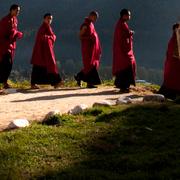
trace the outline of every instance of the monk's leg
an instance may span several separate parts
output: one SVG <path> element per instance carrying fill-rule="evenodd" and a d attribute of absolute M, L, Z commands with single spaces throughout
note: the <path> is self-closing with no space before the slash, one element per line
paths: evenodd
<path fill-rule="evenodd" d="M 135 86 L 135 81 L 133 73 L 132 67 L 128 67 L 128 68 L 123 70 L 118 73 L 117 73 L 114 84 L 117 87 L 115 88 L 119 88 L 122 92 L 128 92 L 131 84 Z"/>
<path fill-rule="evenodd" d="M 12 68 L 12 62 L 11 55 L 9 54 L 5 54 L 3 57 L 1 62 L 0 63 L 0 82 L 3 83 L 3 88 L 8 89 L 6 88 L 10 88 L 10 86 L 7 81 L 8 81 L 8 79 L 10 75 Z"/>
<path fill-rule="evenodd" d="M 39 66 L 35 65 L 34 64 L 32 68 L 31 79 L 31 89 L 39 89 L 39 86 L 36 84 L 42 84 L 44 83 L 44 79 L 46 79 L 46 77 L 44 75 L 44 69 Z"/>
<path fill-rule="evenodd" d="M 174 90 L 168 88 L 163 84 L 160 89 L 159 88 L 158 94 L 162 94 L 163 95 L 167 98 L 170 99 L 175 100 L 178 93 Z"/>
<path fill-rule="evenodd" d="M 81 71 L 76 75 L 74 75 L 75 80 L 77 81 L 77 85 L 81 87 L 81 81 L 84 81 L 84 73 L 85 72 Z"/>
<path fill-rule="evenodd" d="M 97 69 L 95 67 L 91 69 L 90 72 L 85 75 L 85 82 L 87 82 L 87 88 L 95 88 L 95 85 L 100 85 L 101 84 L 101 80 L 98 73 Z"/>
<path fill-rule="evenodd" d="M 49 84 L 50 82 L 51 86 L 54 86 L 54 88 L 58 88 L 63 86 L 64 84 L 64 83 L 60 75 L 60 74 L 49 73 L 48 76 Z"/>

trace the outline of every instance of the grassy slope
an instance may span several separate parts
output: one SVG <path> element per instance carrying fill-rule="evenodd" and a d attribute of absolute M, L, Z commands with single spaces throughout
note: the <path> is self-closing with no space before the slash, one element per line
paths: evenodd
<path fill-rule="evenodd" d="M 65 116 L 59 117 L 63 123 L 60 127 L 47 126 L 39 124 L 34 124 L 30 127 L 25 129 L 8 132 L 4 132 L 0 134 L 0 175 L 1 179 L 26 179 L 31 178 L 38 179 L 139 179 L 180 179 L 180 130 L 180 106 L 173 104 L 148 104 L 146 105 L 127 105 L 105 108 L 94 108 L 76 116 Z"/>

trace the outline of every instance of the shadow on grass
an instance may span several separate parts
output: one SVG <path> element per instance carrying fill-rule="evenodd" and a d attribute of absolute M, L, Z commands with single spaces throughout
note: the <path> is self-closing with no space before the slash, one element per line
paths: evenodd
<path fill-rule="evenodd" d="M 49 172 L 41 177 L 35 177 L 38 179 L 139 179 L 179 179 L 180 177 L 179 173 L 180 169 L 179 165 L 180 159 L 180 147 L 179 143 L 180 137 L 180 115 L 179 106 L 157 105 L 135 105 L 119 111 L 116 109 L 110 113 L 102 114 L 101 111 L 94 111 L 94 115 L 96 116 L 96 125 L 99 126 L 99 123 L 105 123 L 106 126 L 103 126 L 95 131 L 91 132 L 86 135 L 90 138 L 85 142 L 80 143 L 80 148 L 86 149 L 86 153 L 79 157 L 71 167 L 61 170 L 58 172 Z"/>

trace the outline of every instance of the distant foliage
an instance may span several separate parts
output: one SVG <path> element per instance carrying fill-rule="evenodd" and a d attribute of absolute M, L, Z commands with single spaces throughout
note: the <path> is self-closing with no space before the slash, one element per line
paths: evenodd
<path fill-rule="evenodd" d="M 151 69 L 143 67 L 138 67 L 137 70 L 137 79 L 142 79 L 152 83 L 159 84 L 163 83 L 162 82 L 163 77 L 163 73 L 162 70 L 155 69 Z"/>
<path fill-rule="evenodd" d="M 82 68 L 82 66 L 80 62 L 73 59 L 67 59 L 67 60 L 61 63 L 58 62 L 58 66 L 62 77 L 66 82 L 70 80 L 70 81 L 74 80 L 74 75 L 79 72 Z M 148 82 L 160 85 L 162 83 L 163 77 L 163 71 L 159 69 L 155 69 L 144 67 L 138 66 L 137 69 L 137 74 L 136 78 L 138 79 L 145 80 Z M 16 68 L 12 71 L 10 78 L 11 80 L 16 82 L 21 81 L 30 81 L 31 73 L 31 68 L 28 69 Z M 107 81 L 105 80 L 111 80 L 113 79 L 112 72 L 112 67 L 107 65 L 104 65 L 102 64 L 99 70 L 99 73 L 103 83 Z"/>

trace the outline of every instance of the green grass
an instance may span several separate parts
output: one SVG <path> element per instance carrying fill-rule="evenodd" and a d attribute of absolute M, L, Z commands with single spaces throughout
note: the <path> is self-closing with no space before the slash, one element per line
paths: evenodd
<path fill-rule="evenodd" d="M 30 87 L 30 82 L 26 80 L 20 82 L 19 81 L 15 82 L 13 81 L 9 81 L 10 85 L 14 88 L 21 89 L 29 89 Z"/>
<path fill-rule="evenodd" d="M 11 86 L 12 88 L 21 89 L 29 89 L 31 87 L 30 83 L 31 82 L 27 80 L 21 81 L 14 81 L 8 80 L 8 82 Z M 159 85 L 153 84 L 149 84 L 137 83 L 136 86 L 153 92 L 156 93 L 159 89 L 160 88 Z M 77 82 L 72 78 L 67 79 L 64 83 L 64 86 L 62 87 L 67 88 L 71 88 L 78 87 L 77 84 Z M 114 81 L 113 79 L 111 80 L 103 80 L 101 85 L 98 86 L 102 87 L 107 87 L 109 86 L 114 87 Z M 87 86 L 87 83 L 83 82 L 81 82 L 81 87 L 84 88 Z M 42 88 L 48 88 L 52 86 L 49 85 L 41 85 Z M 0 89 L 2 89 L 2 84 L 0 84 Z"/>
<path fill-rule="evenodd" d="M 26 80 L 22 81 L 14 81 L 8 80 L 8 82 L 11 86 L 12 88 L 21 89 L 29 89 L 31 87 L 30 82 Z M 64 87 L 70 87 L 68 88 L 77 87 L 77 85 L 76 81 L 69 79 L 69 80 L 64 82 Z M 42 88 L 46 88 L 51 87 L 50 85 L 41 85 Z M 81 86 L 84 87 L 86 87 L 86 83 L 82 82 Z M 3 86 L 1 85 L 3 84 L 0 84 L 0 88 L 1 90 Z"/>
<path fill-rule="evenodd" d="M 140 87 L 144 87 L 143 88 L 151 91 L 156 93 L 160 88 L 160 86 L 156 84 L 148 84 L 140 83 L 135 84 Z"/>
<path fill-rule="evenodd" d="M 75 116 L 69 115 L 59 116 L 61 122 L 60 126 L 50 126 L 33 123 L 30 128 L 0 133 L 0 179 L 93 179 L 176 179 L 180 178 L 180 111 L 180 106 L 173 104 L 148 104 L 146 105 L 128 105 L 109 107 L 96 108 L 90 109 L 81 114 Z"/>

